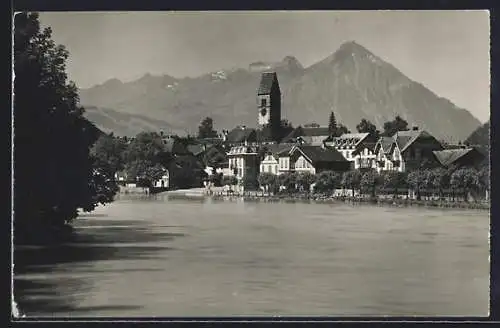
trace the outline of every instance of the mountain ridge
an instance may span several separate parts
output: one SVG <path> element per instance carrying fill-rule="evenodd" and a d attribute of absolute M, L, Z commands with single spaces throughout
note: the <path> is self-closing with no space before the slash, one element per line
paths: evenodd
<path fill-rule="evenodd" d="M 240 68 L 210 72 L 194 78 L 175 78 L 166 74 L 157 76 L 148 74 L 134 81 L 127 82 L 111 79 L 97 86 L 80 90 L 81 105 L 111 108 L 119 112 L 150 117 L 173 123 L 194 131 L 205 116 L 211 116 L 217 129 L 227 129 L 238 125 L 257 126 L 256 92 L 262 71 L 272 70 L 277 72 L 282 94 L 282 116 L 297 126 L 313 121 L 326 126 L 330 111 L 334 111 L 338 121 L 353 130 L 362 117 L 370 120 L 381 129 L 385 121 L 392 120 L 396 114 L 407 120 L 410 125 L 417 125 L 443 139 L 464 140 L 482 123 L 466 110 L 458 107 L 449 100 L 439 96 L 420 83 L 412 80 L 391 64 L 383 60 L 355 41 L 344 43 L 331 55 L 305 68 L 294 56 L 285 56 L 282 60 L 272 63 L 257 61 L 249 64 L 247 68 Z"/>

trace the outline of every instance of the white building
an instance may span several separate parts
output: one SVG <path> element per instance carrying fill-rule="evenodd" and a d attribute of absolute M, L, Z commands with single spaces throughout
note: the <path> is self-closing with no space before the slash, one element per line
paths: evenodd
<path fill-rule="evenodd" d="M 338 137 L 328 138 L 325 144 L 333 147 L 343 155 L 348 161 L 352 162 L 354 169 L 363 169 L 376 168 L 376 155 L 374 151 L 376 140 L 368 133 L 348 133 Z"/>
<path fill-rule="evenodd" d="M 258 154 L 257 150 L 255 146 L 233 146 L 227 154 L 229 159 L 229 170 L 238 180 L 242 180 L 244 177 L 249 175 L 257 178 L 258 170 Z"/>
<path fill-rule="evenodd" d="M 158 180 L 154 182 L 154 187 L 161 188 L 167 188 L 169 187 L 169 183 L 170 177 L 169 170 L 165 170 L 164 175 Z"/>

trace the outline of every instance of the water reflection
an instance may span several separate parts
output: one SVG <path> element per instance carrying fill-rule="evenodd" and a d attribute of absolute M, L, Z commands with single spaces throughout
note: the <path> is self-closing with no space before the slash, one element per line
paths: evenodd
<path fill-rule="evenodd" d="M 92 289 L 90 276 L 109 274 L 124 274 L 135 271 L 143 273 L 162 270 L 153 268 L 128 269 L 123 267 L 119 269 L 92 267 L 84 264 L 101 261 L 154 260 L 158 255 L 174 248 L 166 246 L 165 242 L 186 235 L 181 233 L 155 232 L 142 221 L 128 220 L 124 221 L 103 219 L 106 215 L 85 215 L 81 216 L 76 224 L 77 228 L 70 240 L 62 245 L 41 247 L 37 246 L 29 246 L 17 247 L 14 254 L 15 265 L 14 294 L 19 306 L 25 314 L 32 316 L 43 315 L 54 315 L 71 313 L 75 315 L 96 311 L 123 311 L 139 309 L 140 305 L 127 305 L 79 306 L 80 300 L 79 296 L 88 294 Z M 81 268 L 83 273 L 81 278 L 75 277 L 74 269 Z"/>
<path fill-rule="evenodd" d="M 488 233 L 489 217 L 486 212 L 438 210 L 333 204 L 278 203 L 262 201 L 223 200 L 161 195 L 148 198 L 124 198 L 108 206 L 96 209 L 95 215 L 86 215 L 77 220 L 75 237 L 60 247 L 18 248 L 15 255 L 16 269 L 15 292 L 21 309 L 29 316 L 218 316 L 245 315 L 459 315 L 486 315 L 488 307 L 489 267 Z"/>

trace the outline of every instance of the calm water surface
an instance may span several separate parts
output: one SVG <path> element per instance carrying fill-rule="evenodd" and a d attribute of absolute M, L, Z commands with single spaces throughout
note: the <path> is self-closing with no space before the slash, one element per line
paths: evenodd
<path fill-rule="evenodd" d="M 489 216 L 488 212 L 407 208 L 388 208 L 364 205 L 248 202 L 157 196 L 153 198 L 121 199 L 77 220 L 77 234 L 74 242 L 56 248 L 19 249 L 15 259 L 20 271 L 15 280 L 15 293 L 22 311 L 29 316 L 219 316 L 242 315 L 374 315 L 477 316 L 488 315 L 489 297 Z"/>

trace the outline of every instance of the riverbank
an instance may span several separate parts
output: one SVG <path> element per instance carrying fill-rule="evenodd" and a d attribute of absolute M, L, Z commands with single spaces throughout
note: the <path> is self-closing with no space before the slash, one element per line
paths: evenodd
<path fill-rule="evenodd" d="M 241 199 L 251 201 L 267 201 L 271 202 L 280 201 L 294 202 L 301 201 L 307 201 L 321 203 L 338 203 L 340 202 L 354 204 L 367 204 L 383 206 L 400 207 L 407 207 L 414 206 L 436 208 L 450 208 L 461 209 L 484 210 L 490 210 L 490 202 L 467 202 L 461 201 L 439 200 L 403 198 L 363 197 L 335 196 L 316 194 L 267 194 L 255 191 L 247 191 L 241 194 L 237 193 L 229 193 L 220 188 L 214 188 L 209 192 L 204 188 L 195 188 L 189 189 L 170 191 L 166 192 L 167 195 L 177 195 L 189 197 L 210 197 L 214 199 L 226 200 Z"/>
<path fill-rule="evenodd" d="M 310 201 L 320 203 L 338 203 L 340 202 L 352 204 L 365 204 L 395 207 L 412 207 L 416 206 L 434 208 L 451 208 L 460 209 L 483 210 L 490 210 L 490 204 L 482 202 L 459 202 L 432 200 L 400 199 L 391 199 L 364 197 L 341 197 L 318 195 L 271 195 L 247 194 L 242 196 L 229 196 L 219 195 L 213 197 L 218 198 L 226 199 L 229 197 L 239 198 L 243 197 L 244 200 L 286 201 L 292 202 L 301 201 Z"/>

